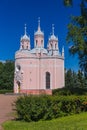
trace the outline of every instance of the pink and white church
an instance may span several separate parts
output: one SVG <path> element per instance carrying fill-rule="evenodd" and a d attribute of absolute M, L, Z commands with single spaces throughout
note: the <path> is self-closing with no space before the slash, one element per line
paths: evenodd
<path fill-rule="evenodd" d="M 52 26 L 52 34 L 49 38 L 48 40 L 47 49 L 44 48 L 44 34 L 41 30 L 40 23 L 40 18 L 38 21 L 38 28 L 36 32 L 34 34 L 34 47 L 35 48 L 31 49 L 30 36 L 28 36 L 26 30 L 26 25 L 25 27 L 25 31 L 24 36 L 21 37 L 20 42 L 20 48 L 15 54 L 15 66 L 14 85 L 14 93 L 18 93 L 35 94 L 47 94 L 51 95 L 53 90 L 55 89 L 64 87 L 64 48 L 63 48 L 61 53 L 60 53 L 58 45 L 58 38 L 55 36 L 54 31 L 54 26 Z"/>

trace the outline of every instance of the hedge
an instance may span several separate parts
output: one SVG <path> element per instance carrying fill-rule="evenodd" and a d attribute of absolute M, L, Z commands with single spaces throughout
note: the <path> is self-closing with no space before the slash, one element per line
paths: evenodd
<path fill-rule="evenodd" d="M 87 88 L 77 88 L 79 87 L 71 88 L 73 87 L 69 88 L 63 87 L 65 88 L 56 89 L 52 91 L 53 95 L 59 95 L 57 96 L 62 95 L 67 95 L 65 96 L 70 95 L 87 95 Z"/>
<path fill-rule="evenodd" d="M 51 119 L 60 117 L 69 115 L 76 114 L 82 112 L 87 111 L 87 96 L 58 96 L 60 97 L 56 96 L 21 96 L 23 97 L 19 97 L 15 103 L 16 109 L 16 110 L 18 117 L 19 120 L 23 120 L 28 122 L 42 120 L 49 120 Z"/>
<path fill-rule="evenodd" d="M 13 93 L 13 90 L 2 89 L 1 91 L 0 89 L 0 94 L 12 93 Z"/>

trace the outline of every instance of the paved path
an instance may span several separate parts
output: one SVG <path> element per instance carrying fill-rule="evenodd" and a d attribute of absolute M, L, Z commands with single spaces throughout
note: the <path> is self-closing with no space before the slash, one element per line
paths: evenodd
<path fill-rule="evenodd" d="M 12 108 L 13 110 L 12 104 L 17 98 L 19 96 L 15 95 L 8 95 L 0 94 L 0 130 L 2 130 L 1 125 L 2 123 L 8 120 L 14 119 L 13 112 L 13 111 Z"/>

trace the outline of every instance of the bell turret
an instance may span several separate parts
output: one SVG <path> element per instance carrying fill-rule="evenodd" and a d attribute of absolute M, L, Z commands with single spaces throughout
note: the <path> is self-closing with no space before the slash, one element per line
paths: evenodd
<path fill-rule="evenodd" d="M 25 23 L 24 32 L 24 36 L 22 36 L 20 41 L 21 43 L 20 49 L 23 50 L 30 50 L 30 38 L 31 37 L 27 36 L 27 33 L 26 28 L 27 30 L 26 25 Z"/>
<path fill-rule="evenodd" d="M 58 45 L 58 38 L 55 36 L 54 31 L 54 25 L 52 25 L 52 34 L 49 38 L 48 44 L 48 48 L 50 52 L 51 55 L 58 55 L 58 50 L 59 52 Z"/>
<path fill-rule="evenodd" d="M 34 34 L 34 41 L 35 47 L 44 47 L 44 34 L 41 30 L 40 23 L 40 18 L 38 18 L 38 28 L 36 32 Z"/>

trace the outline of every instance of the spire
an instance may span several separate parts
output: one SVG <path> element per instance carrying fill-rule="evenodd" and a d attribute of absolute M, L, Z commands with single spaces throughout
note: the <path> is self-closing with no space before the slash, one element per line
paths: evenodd
<path fill-rule="evenodd" d="M 64 45 L 62 48 L 62 55 L 64 58 Z"/>
<path fill-rule="evenodd" d="M 26 30 L 27 28 L 25 23 L 24 32 L 25 36 L 26 34 Z"/>
<path fill-rule="evenodd" d="M 62 53 L 64 53 L 64 45 L 62 48 Z"/>
<path fill-rule="evenodd" d="M 38 19 L 38 28 L 36 32 L 33 34 L 38 35 L 43 35 L 45 34 L 41 31 L 40 22 L 40 16 Z"/>
<path fill-rule="evenodd" d="M 38 31 L 42 30 L 40 28 L 40 16 L 38 19 Z"/>
<path fill-rule="evenodd" d="M 54 40 L 58 41 L 58 38 L 55 36 L 54 31 L 55 27 L 54 29 L 54 24 L 52 24 L 52 33 L 49 39 L 50 40 Z"/>
<path fill-rule="evenodd" d="M 27 28 L 25 23 L 24 28 L 24 34 L 21 38 L 20 40 L 21 44 L 20 49 L 25 50 L 30 50 L 30 36 L 27 35 L 27 31 L 26 30 Z"/>
<path fill-rule="evenodd" d="M 54 35 L 54 24 L 52 24 L 52 35 Z"/>
<path fill-rule="evenodd" d="M 26 30 L 27 28 L 25 23 L 24 28 L 24 34 L 21 38 L 21 40 L 29 40 L 30 42 L 30 38 L 31 37 L 27 36 L 27 31 Z"/>

